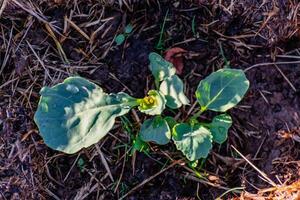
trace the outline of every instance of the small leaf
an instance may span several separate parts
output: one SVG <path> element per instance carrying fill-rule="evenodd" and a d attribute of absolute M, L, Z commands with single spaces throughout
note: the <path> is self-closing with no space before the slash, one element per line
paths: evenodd
<path fill-rule="evenodd" d="M 171 136 L 171 132 L 169 127 L 166 121 L 161 116 L 157 116 L 155 117 L 147 120 L 142 124 L 141 129 L 139 135 L 142 140 L 146 142 L 154 142 L 161 145 L 167 144 L 170 140 Z"/>
<path fill-rule="evenodd" d="M 127 34 L 131 33 L 133 29 L 133 26 L 130 24 L 128 24 L 125 28 L 124 32 Z"/>
<path fill-rule="evenodd" d="M 172 76 L 176 73 L 176 70 L 171 63 L 163 59 L 159 54 L 153 52 L 149 54 L 150 65 L 149 66 L 152 73 L 155 79 L 159 81 L 163 81 L 165 79 Z"/>
<path fill-rule="evenodd" d="M 136 151 L 147 153 L 148 153 L 149 149 L 149 147 L 147 143 L 141 140 L 139 136 L 135 136 L 137 137 L 133 140 L 131 155 L 134 155 L 132 154 Z"/>
<path fill-rule="evenodd" d="M 37 110 L 35 114 L 34 119 L 46 144 L 53 149 L 61 151 L 69 154 L 74 153 L 85 147 L 88 147 L 96 143 L 107 134 L 108 131 L 113 127 L 116 117 L 121 116 L 129 112 L 130 109 L 138 104 L 136 99 L 124 93 L 112 94 L 106 94 L 100 87 L 89 81 L 83 78 L 77 77 L 72 77 L 64 80 L 64 82 L 51 87 L 44 87 L 41 91 L 41 96 Z"/>
<path fill-rule="evenodd" d="M 220 144 L 222 144 L 225 140 L 226 142 L 227 137 L 227 133 L 229 128 L 230 128 L 232 124 L 232 120 L 230 116 L 231 115 L 226 114 L 222 114 L 215 117 L 214 118 L 212 122 L 212 123 L 209 124 L 210 130 L 212 134 L 213 138 L 213 142 L 214 141 Z"/>
<path fill-rule="evenodd" d="M 249 87 L 249 82 L 244 73 L 243 70 L 226 68 L 227 69 L 221 69 L 211 74 L 199 83 L 196 93 L 197 100 L 201 106 L 201 110 L 207 110 L 207 109 L 219 112 L 224 112 L 238 104 L 241 100 L 247 91 Z"/>
<path fill-rule="evenodd" d="M 85 165 L 85 161 L 81 158 L 79 158 L 77 162 L 77 165 L 81 172 L 83 172 Z"/>
<path fill-rule="evenodd" d="M 164 119 L 167 123 L 170 129 L 171 131 L 173 127 L 177 124 L 176 120 L 172 117 L 168 116 L 167 115 Z"/>
<path fill-rule="evenodd" d="M 139 106 L 138 109 L 142 112 L 149 115 L 160 115 L 163 111 L 165 108 L 166 101 L 164 96 L 158 91 L 154 90 L 150 90 L 148 93 L 148 94 L 149 95 L 142 99 L 138 99 Z"/>
<path fill-rule="evenodd" d="M 166 52 L 165 56 L 165 60 L 171 62 L 176 69 L 177 74 L 181 74 L 183 70 L 184 65 L 183 62 L 183 54 L 187 52 L 187 51 L 183 49 L 178 47 L 173 47 L 175 48 L 168 49 Z"/>
<path fill-rule="evenodd" d="M 167 102 L 166 103 L 167 106 L 173 109 L 175 109 L 179 108 L 183 105 L 185 105 L 189 104 L 189 101 L 185 95 L 183 91 L 184 90 L 182 81 L 177 75 L 173 75 L 172 77 L 167 78 L 162 82 L 160 86 L 160 90 L 165 96 Z"/>
<path fill-rule="evenodd" d="M 116 36 L 118 37 L 115 38 L 115 41 L 117 45 L 121 45 L 125 40 L 125 35 L 124 34 L 120 34 Z"/>
<path fill-rule="evenodd" d="M 186 123 L 182 123 L 174 126 L 172 132 L 173 138 L 172 138 L 178 150 L 182 151 L 183 154 L 191 161 L 197 160 L 201 158 L 205 158 L 207 157 L 209 152 L 212 147 L 212 137 L 210 131 L 203 126 L 199 125 L 196 125 L 192 126 Z"/>

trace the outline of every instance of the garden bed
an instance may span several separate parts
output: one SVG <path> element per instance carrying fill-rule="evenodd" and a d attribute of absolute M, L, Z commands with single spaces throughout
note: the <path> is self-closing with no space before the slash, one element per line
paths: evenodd
<path fill-rule="evenodd" d="M 280 185 L 295 183 L 299 178 L 300 138 L 300 63 L 299 4 L 277 0 L 256 2 L 246 0 L 240 1 L 142 1 L 138 3 L 126 1 L 65 1 L 61 0 L 47 1 L 40 0 L 32 2 L 14 0 L 3 3 L 4 10 L 0 10 L 0 101 L 0 199 L 155 199 L 215 199 L 229 190 L 222 198 L 228 199 L 251 193 L 259 196 L 270 195 L 266 193 L 258 193 L 260 189 L 271 188 L 273 183 Z M 195 101 L 194 93 L 199 82 L 212 72 L 222 68 L 229 61 L 231 67 L 244 70 L 250 82 L 249 90 L 241 103 L 230 111 L 233 121 L 227 140 L 223 145 L 215 145 L 205 161 L 196 167 L 197 174 L 184 162 L 175 162 L 185 158 L 173 145 L 159 146 L 152 144 L 149 155 L 137 152 L 130 155 L 131 142 L 130 135 L 137 133 L 140 121 L 148 118 L 143 114 L 131 112 L 126 115 L 134 127 L 132 134 L 122 128 L 120 118 L 107 137 L 98 143 L 73 155 L 69 155 L 52 150 L 45 145 L 33 120 L 39 99 L 39 91 L 44 86 L 52 86 L 72 75 L 80 75 L 99 85 L 108 93 L 123 91 L 137 98 L 143 98 L 149 89 L 154 88 L 154 82 L 149 69 L 148 54 L 154 51 L 164 55 L 167 50 L 174 47 L 179 47 L 187 51 L 183 55 L 184 70 L 179 75 L 185 84 L 185 94 L 190 100 L 190 106 L 184 106 L 174 113 L 186 116 Z M 133 25 L 133 31 L 121 45 L 116 45 L 114 38 L 129 24 Z M 214 114 L 209 112 L 202 116 L 202 120 L 211 120 Z"/>

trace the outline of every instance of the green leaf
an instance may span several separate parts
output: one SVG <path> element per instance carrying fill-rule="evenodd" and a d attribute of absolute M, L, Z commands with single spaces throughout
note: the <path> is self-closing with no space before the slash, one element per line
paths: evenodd
<path fill-rule="evenodd" d="M 183 154 L 191 161 L 197 160 L 201 158 L 205 158 L 207 157 L 209 152 L 212 147 L 212 137 L 210 131 L 203 126 L 201 125 L 196 125 L 192 126 L 186 123 L 182 123 L 174 126 L 172 132 L 173 138 L 172 138 L 178 150 L 182 151 Z"/>
<path fill-rule="evenodd" d="M 154 118 L 146 120 L 142 125 L 140 130 L 139 135 L 142 140 L 146 142 L 154 142 L 161 145 L 167 144 L 170 140 L 171 136 L 171 132 L 169 127 L 166 121 L 160 116 L 159 116 L 154 117 Z"/>
<path fill-rule="evenodd" d="M 196 160 L 188 162 L 188 166 L 192 168 L 192 169 L 196 168 L 199 162 L 199 160 Z"/>
<path fill-rule="evenodd" d="M 230 128 L 232 124 L 232 120 L 230 116 L 231 115 L 226 114 L 222 114 L 215 117 L 214 118 L 212 122 L 212 123 L 209 124 L 210 130 L 212 134 L 213 138 L 213 142 L 214 141 L 220 144 L 222 144 L 225 140 L 226 142 L 227 137 L 227 133 L 229 128 Z"/>
<path fill-rule="evenodd" d="M 183 91 L 184 91 L 183 83 L 181 79 L 176 75 L 171 76 L 173 77 L 169 77 L 164 80 L 161 84 L 160 86 L 160 90 L 165 96 L 167 102 L 166 103 L 167 106 L 173 109 L 175 109 L 179 108 L 183 105 L 185 105 L 189 104 L 189 101 L 185 95 Z"/>
<path fill-rule="evenodd" d="M 149 95 L 142 99 L 138 99 L 139 106 L 138 109 L 142 112 L 149 115 L 160 115 L 163 111 L 165 108 L 166 101 L 164 97 L 159 91 L 155 90 L 150 90 L 148 93 L 148 94 Z"/>
<path fill-rule="evenodd" d="M 145 142 L 141 140 L 139 136 L 135 136 L 137 137 L 133 140 L 131 155 L 134 155 L 132 154 L 136 151 L 147 153 L 148 153 L 149 149 L 149 145 Z"/>
<path fill-rule="evenodd" d="M 133 26 L 130 24 L 128 24 L 125 28 L 124 32 L 127 34 L 131 33 L 133 29 Z"/>
<path fill-rule="evenodd" d="M 80 157 L 77 162 L 77 165 L 81 172 L 83 172 L 85 165 L 85 161 Z"/>
<path fill-rule="evenodd" d="M 167 115 L 164 119 L 167 123 L 170 129 L 171 131 L 173 127 L 177 124 L 176 120 L 172 117 L 168 116 Z"/>
<path fill-rule="evenodd" d="M 171 63 L 162 58 L 159 54 L 153 52 L 149 54 L 149 57 L 150 63 L 149 67 L 156 81 L 162 81 L 167 78 L 173 76 L 176 72 L 176 70 Z"/>
<path fill-rule="evenodd" d="M 115 41 L 117 45 L 121 45 L 125 40 L 125 35 L 124 34 L 120 34 L 116 36 L 118 37 L 115 38 Z"/>
<path fill-rule="evenodd" d="M 77 77 L 72 77 L 64 80 L 64 82 L 51 87 L 44 87 L 41 91 L 41 96 L 37 110 L 35 114 L 34 119 L 46 144 L 53 149 L 61 151 L 69 154 L 74 153 L 85 147 L 88 147 L 96 143 L 107 134 L 109 130 L 113 127 L 116 117 L 126 114 L 132 107 L 137 105 L 136 99 L 124 93 L 112 94 L 105 94 L 102 89 L 93 83 L 83 78 Z"/>
<path fill-rule="evenodd" d="M 224 112 L 238 104 L 241 100 L 247 91 L 249 87 L 249 82 L 244 73 L 243 70 L 226 68 L 227 69 L 221 69 L 211 74 L 200 82 L 196 92 L 196 96 L 198 101 L 201 106 L 201 110 L 207 110 L 207 109 L 219 112 Z"/>

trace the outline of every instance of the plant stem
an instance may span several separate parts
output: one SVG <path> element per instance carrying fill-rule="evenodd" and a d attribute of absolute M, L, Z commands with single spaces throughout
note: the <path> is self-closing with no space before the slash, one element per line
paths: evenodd
<path fill-rule="evenodd" d="M 201 108 L 198 112 L 191 117 L 191 119 L 197 119 L 206 109 L 205 108 Z"/>
<path fill-rule="evenodd" d="M 219 42 L 220 53 L 223 59 L 225 64 L 224 63 L 224 68 L 230 68 L 230 63 L 225 56 L 224 53 L 222 46 L 221 42 L 220 44 Z"/>
<path fill-rule="evenodd" d="M 155 80 L 155 84 L 156 90 L 159 90 L 159 80 Z"/>
<path fill-rule="evenodd" d="M 135 99 L 137 100 L 127 102 L 126 104 L 125 102 L 126 105 L 131 107 L 132 108 L 140 105 L 140 101 L 143 99 Z"/>

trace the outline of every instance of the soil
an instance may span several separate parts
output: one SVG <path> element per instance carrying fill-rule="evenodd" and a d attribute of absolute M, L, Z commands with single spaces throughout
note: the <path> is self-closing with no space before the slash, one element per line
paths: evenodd
<path fill-rule="evenodd" d="M 289 184 L 299 179 L 300 139 L 300 75 L 299 56 L 300 41 L 299 26 L 300 14 L 298 10 L 299 4 L 279 0 L 256 2 L 245 0 L 232 3 L 232 1 L 159 1 L 134 2 L 129 3 L 109 1 L 45 1 L 40 0 L 31 4 L 21 1 L 7 5 L 0 20 L 1 33 L 0 44 L 0 199 L 118 199 L 129 192 L 125 199 L 181 199 L 214 199 L 226 192 L 225 188 L 245 187 L 244 191 L 255 193 L 260 189 L 270 187 L 251 166 L 244 161 L 231 146 L 236 148 L 270 178 L 277 184 L 285 183 Z M 69 75 L 77 74 L 87 78 L 100 85 L 107 93 L 124 91 L 135 97 L 143 97 L 149 89 L 154 87 L 150 71 L 148 58 L 149 52 L 156 51 L 163 54 L 166 49 L 177 46 L 185 49 L 183 74 L 178 75 L 186 82 L 186 94 L 191 100 L 191 104 L 195 103 L 194 93 L 199 81 L 214 71 L 224 66 L 225 61 L 220 52 L 221 45 L 225 57 L 233 68 L 247 69 L 246 74 L 251 84 L 249 91 L 242 102 L 229 112 L 233 119 L 233 126 L 230 130 L 227 142 L 221 146 L 215 145 L 208 158 L 197 170 L 206 176 L 205 180 L 212 184 L 205 184 L 183 166 L 177 165 L 162 173 L 138 189 L 130 191 L 136 186 L 155 174 L 171 163 L 168 156 L 178 160 L 184 157 L 171 145 L 160 147 L 151 144 L 150 156 L 140 153 L 130 157 L 130 134 L 120 127 L 120 121 L 107 137 L 96 145 L 83 150 L 79 154 L 68 155 L 52 150 L 45 146 L 33 121 L 33 117 L 39 98 L 38 92 L 42 86 L 56 84 Z M 112 41 L 129 22 L 134 26 L 134 30 L 122 45 L 118 46 Z M 65 28 L 64 16 L 71 18 L 90 38 L 102 24 L 91 43 L 70 25 Z M 163 49 L 156 49 L 166 12 L 168 13 L 163 38 Z M 45 21 L 49 22 L 56 38 L 61 45 L 60 49 L 49 32 Z M 103 163 L 99 149 L 105 157 L 112 175 L 112 181 Z M 227 199 L 238 197 L 239 193 L 230 192 L 222 198 Z M 202 118 L 209 121 L 215 114 L 208 112 Z M 179 109 L 184 119 L 190 107 Z M 138 126 L 133 113 L 128 115 L 134 126 Z M 260 64 L 272 62 L 289 62 L 284 64 Z M 138 113 L 141 120 L 147 117 Z M 63 58 L 62 49 L 68 61 Z"/>

